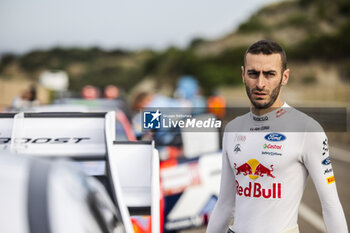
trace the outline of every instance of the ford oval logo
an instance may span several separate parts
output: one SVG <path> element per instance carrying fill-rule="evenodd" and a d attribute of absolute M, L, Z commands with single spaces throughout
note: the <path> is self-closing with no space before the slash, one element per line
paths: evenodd
<path fill-rule="evenodd" d="M 323 166 L 324 165 L 328 165 L 331 164 L 330 158 L 328 157 L 322 161 Z"/>
<path fill-rule="evenodd" d="M 282 135 L 284 134 L 274 133 L 269 133 L 271 134 L 267 134 L 265 137 L 266 140 L 271 141 L 282 141 L 286 139 L 286 136 Z"/>

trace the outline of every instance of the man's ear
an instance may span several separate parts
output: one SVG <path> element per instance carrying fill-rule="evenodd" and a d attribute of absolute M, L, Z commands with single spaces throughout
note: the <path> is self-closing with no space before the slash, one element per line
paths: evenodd
<path fill-rule="evenodd" d="M 290 69 L 287 69 L 283 72 L 281 85 L 284 86 L 288 83 L 290 73 Z"/>
<path fill-rule="evenodd" d="M 242 78 L 242 82 L 245 83 L 245 78 L 244 73 L 245 75 L 245 70 L 244 66 L 241 66 Z"/>

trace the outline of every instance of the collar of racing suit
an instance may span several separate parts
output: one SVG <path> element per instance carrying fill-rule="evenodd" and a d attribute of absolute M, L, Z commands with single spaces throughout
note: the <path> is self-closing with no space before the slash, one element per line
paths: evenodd
<path fill-rule="evenodd" d="M 252 113 L 252 109 L 250 107 L 250 117 L 254 124 L 261 124 L 273 121 L 281 117 L 288 112 L 291 108 L 285 101 L 284 104 L 280 107 L 273 110 L 272 111 L 260 116 L 256 115 Z"/>

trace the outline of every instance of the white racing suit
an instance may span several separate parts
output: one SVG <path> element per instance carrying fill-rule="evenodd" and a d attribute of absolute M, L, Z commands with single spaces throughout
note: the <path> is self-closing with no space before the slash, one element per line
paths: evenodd
<path fill-rule="evenodd" d="M 223 152 L 221 186 L 217 204 L 211 216 L 206 233 L 226 233 L 233 216 L 234 223 L 230 230 L 236 233 L 267 233 L 298 232 L 297 220 L 298 214 L 298 208 L 301 200 L 309 173 L 316 187 L 321 202 L 324 219 L 328 233 L 348 233 L 346 221 L 342 207 L 338 197 L 332 166 L 329 157 L 328 140 L 321 126 L 309 116 L 285 104 L 282 108 L 274 110 L 263 116 L 257 116 L 250 112 L 233 120 L 227 124 L 223 138 Z"/>

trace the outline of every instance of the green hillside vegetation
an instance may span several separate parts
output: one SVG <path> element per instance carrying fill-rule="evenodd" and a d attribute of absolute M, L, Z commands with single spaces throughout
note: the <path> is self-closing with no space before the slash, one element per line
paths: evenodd
<path fill-rule="evenodd" d="M 35 80 L 43 70 L 65 70 L 70 78 L 70 90 L 79 91 L 83 85 L 90 84 L 102 88 L 109 84 L 115 84 L 130 92 L 134 85 L 146 77 L 151 77 L 157 80 L 158 85 L 169 84 L 174 85 L 180 76 L 187 74 L 197 77 L 207 95 L 217 86 L 229 86 L 240 85 L 241 81 L 240 67 L 243 63 L 242 58 L 248 45 L 260 39 L 269 39 L 276 40 L 284 46 L 287 52 L 288 58 L 290 63 L 318 61 L 336 65 L 343 80 L 350 82 L 350 2 L 346 0 L 335 0 L 331 2 L 324 0 L 301 0 L 280 2 L 262 8 L 239 26 L 233 33 L 213 41 L 208 41 L 203 38 L 195 38 L 185 50 L 172 47 L 160 52 L 152 51 L 126 51 L 122 50 L 106 51 L 99 48 L 84 49 L 80 48 L 54 48 L 50 50 L 35 51 L 19 56 L 7 54 L 2 57 L 0 65 L 0 79 L 11 79 L 22 78 Z M 317 78 L 308 74 L 299 79 L 306 84 L 317 82 Z"/>
<path fill-rule="evenodd" d="M 68 74 L 70 78 L 70 89 L 74 91 L 79 91 L 82 86 L 89 84 L 102 88 L 111 83 L 116 84 L 127 89 L 129 89 L 142 78 L 142 68 L 144 61 L 149 58 L 151 54 L 146 51 L 140 52 L 132 52 L 119 50 L 111 51 L 105 51 L 98 48 L 87 49 L 77 48 L 55 48 L 47 51 L 34 51 L 18 57 L 10 54 L 3 56 L 0 67 L 1 77 L 6 79 L 17 78 L 18 72 L 13 72 L 19 70 L 25 74 L 26 78 L 34 80 L 39 76 L 42 71 L 47 70 L 65 70 Z"/>

